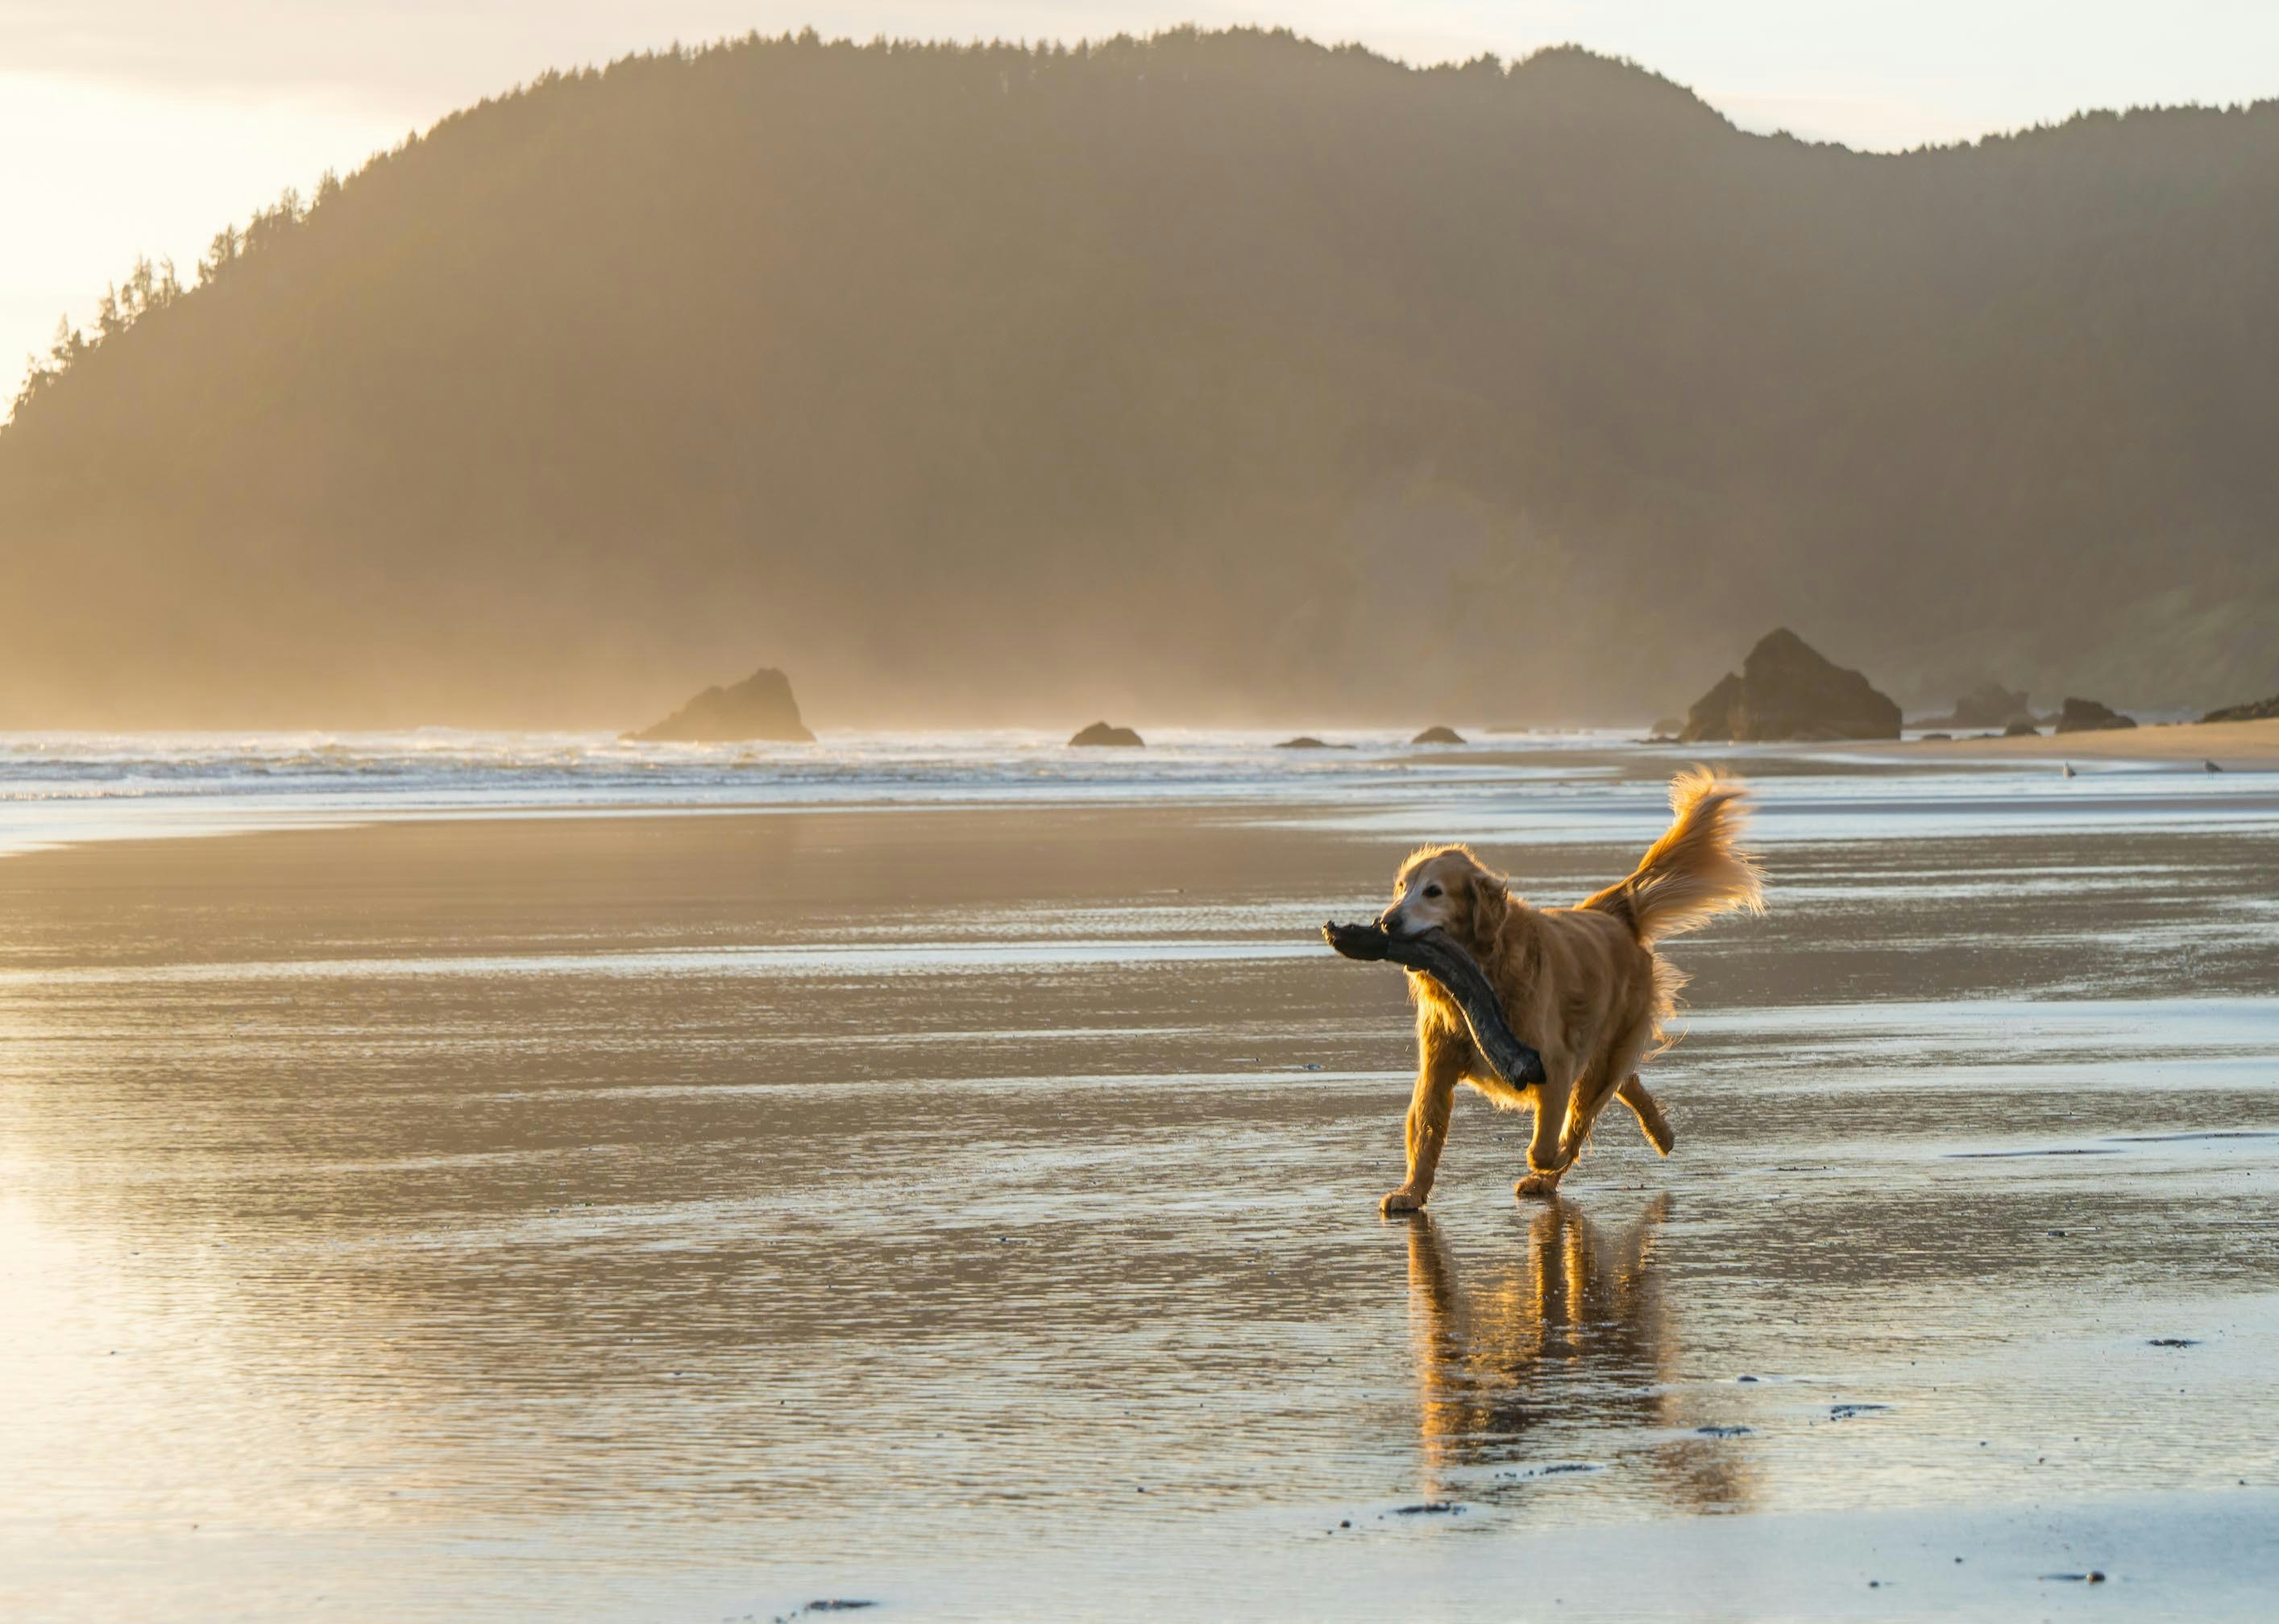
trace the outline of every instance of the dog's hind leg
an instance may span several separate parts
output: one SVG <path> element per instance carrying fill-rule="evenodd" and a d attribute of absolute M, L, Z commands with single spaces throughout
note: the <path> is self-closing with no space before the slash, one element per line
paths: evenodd
<path fill-rule="evenodd" d="M 1607 1068 L 1592 1072 L 1574 1093 L 1561 1136 L 1560 1154 L 1569 1163 L 1579 1157 L 1598 1116 L 1615 1093 L 1615 1079 L 1623 1074 Z"/>
<path fill-rule="evenodd" d="M 1638 1075 L 1633 1072 L 1616 1090 L 1616 1095 L 1634 1113 L 1645 1135 L 1660 1155 L 1669 1156 L 1674 1145 L 1674 1133 L 1658 1103 L 1644 1086 Z"/>
<path fill-rule="evenodd" d="M 1653 1033 L 1650 1024 L 1640 1023 L 1623 1034 L 1619 1042 L 1604 1055 L 1602 1061 L 1587 1074 L 1573 1097 L 1561 1139 L 1561 1156 L 1569 1162 L 1580 1156 L 1600 1114 L 1623 1086 L 1635 1078 L 1637 1068 Z"/>

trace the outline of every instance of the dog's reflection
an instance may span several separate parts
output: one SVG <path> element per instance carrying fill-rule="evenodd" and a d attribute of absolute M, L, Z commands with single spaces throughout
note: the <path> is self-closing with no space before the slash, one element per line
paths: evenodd
<path fill-rule="evenodd" d="M 1531 1213 L 1523 1249 L 1460 1270 L 1451 1247 L 1427 1213 L 1408 1220 L 1410 1315 L 1417 1371 L 1423 1463 L 1429 1493 L 1447 1493 L 1451 1475 L 1465 1468 L 1585 1459 L 1603 1464 L 1645 1443 L 1654 1492 L 1690 1509 L 1736 1509 L 1748 1502 L 1745 1453 L 1723 1439 L 1640 1439 L 1636 1434 L 1691 1428 L 1679 1396 L 1668 1389 L 1680 1360 L 1654 1246 L 1672 1203 L 1664 1192 L 1620 1230 L 1605 1229 L 1557 1197 Z"/>

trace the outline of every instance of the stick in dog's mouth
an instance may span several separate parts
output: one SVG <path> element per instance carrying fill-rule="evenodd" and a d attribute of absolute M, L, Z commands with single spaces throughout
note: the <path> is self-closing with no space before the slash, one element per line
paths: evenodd
<path fill-rule="evenodd" d="M 1323 926 L 1323 937 L 1339 955 L 1362 962 L 1392 962 L 1433 976 L 1464 1013 L 1475 1046 L 1513 1089 L 1542 1083 L 1546 1074 L 1538 1051 L 1520 1040 L 1508 1023 L 1491 983 L 1477 961 L 1462 946 L 1437 927 L 1415 935 L 1393 935 L 1377 924 L 1338 924 L 1332 921 Z"/>

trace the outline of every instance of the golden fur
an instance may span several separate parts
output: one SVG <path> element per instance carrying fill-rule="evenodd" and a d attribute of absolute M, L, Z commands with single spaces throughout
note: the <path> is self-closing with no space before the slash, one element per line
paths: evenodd
<path fill-rule="evenodd" d="M 1500 1107 L 1534 1112 L 1528 1174 L 1515 1188 L 1519 1195 L 1548 1195 L 1578 1155 L 1600 1112 L 1615 1097 L 1631 1108 L 1656 1151 L 1667 1156 L 1675 1140 L 1665 1117 L 1638 1076 L 1639 1065 L 1659 1049 L 1684 976 L 1654 951 L 1654 943 L 1733 908 L 1762 912 L 1762 872 L 1736 844 L 1746 818 L 1744 788 L 1698 767 L 1672 781 L 1673 824 L 1627 878 L 1570 908 L 1538 908 L 1510 894 L 1507 882 L 1462 844 L 1420 849 L 1403 864 L 1383 925 L 1398 935 L 1440 926 L 1475 955 L 1493 987 L 1514 1032 L 1541 1054 L 1546 1081 L 1514 1089 L 1477 1053 L 1462 1012 L 1430 976 L 1411 971 L 1408 986 L 1417 1010 L 1418 1074 L 1407 1120 L 1408 1178 L 1380 1204 L 1387 1213 L 1417 1210 L 1427 1201 L 1447 1130 L 1455 1083 L 1467 1083 Z"/>

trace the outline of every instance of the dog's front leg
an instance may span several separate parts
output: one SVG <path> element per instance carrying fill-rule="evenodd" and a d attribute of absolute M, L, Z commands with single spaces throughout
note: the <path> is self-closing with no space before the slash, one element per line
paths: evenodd
<path fill-rule="evenodd" d="M 1419 1022 L 1419 1069 L 1406 1120 L 1407 1177 L 1402 1186 L 1382 1197 L 1379 1211 L 1387 1215 L 1418 1211 L 1428 1200 L 1448 1128 L 1455 1086 L 1472 1058 L 1469 1042 L 1428 1018 Z"/>

